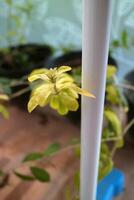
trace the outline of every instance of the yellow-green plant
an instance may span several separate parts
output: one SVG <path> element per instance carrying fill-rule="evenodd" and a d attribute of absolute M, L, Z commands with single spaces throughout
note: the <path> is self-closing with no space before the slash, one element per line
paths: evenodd
<path fill-rule="evenodd" d="M 95 98 L 94 95 L 85 90 L 80 88 L 80 83 L 81 75 L 80 70 L 77 74 L 72 72 L 72 75 L 66 73 L 71 71 L 71 67 L 67 66 L 61 66 L 61 67 L 48 70 L 49 69 L 38 69 L 33 71 L 28 77 L 32 90 L 30 99 L 28 103 L 28 111 L 31 112 L 38 106 L 42 107 L 48 105 L 62 115 L 66 114 L 70 111 L 76 111 L 79 107 L 78 99 L 80 94 L 89 97 Z M 112 108 L 113 105 L 125 105 L 122 100 L 122 96 L 119 90 L 116 86 L 115 79 L 116 70 L 114 66 L 109 66 L 107 72 L 106 98 L 106 103 L 104 113 L 104 121 L 105 121 L 102 134 L 102 140 L 100 157 L 99 168 L 99 173 L 98 180 L 100 180 L 105 176 L 112 170 L 113 164 L 113 154 L 115 150 L 123 145 L 123 141 L 122 126 L 120 121 L 116 113 Z M 50 161 L 52 157 L 70 148 L 74 149 L 74 151 L 79 158 L 80 156 L 80 140 L 74 140 L 69 143 L 63 148 L 60 147 L 62 146 L 58 143 L 51 144 L 44 152 L 32 152 L 25 156 L 23 160 L 23 164 L 29 163 L 30 175 L 21 174 L 20 172 L 14 171 L 15 175 L 24 180 L 30 181 L 37 180 L 42 182 L 46 182 L 50 181 L 50 174 L 44 169 L 38 167 L 38 163 L 42 159 L 48 161 Z M 79 169 L 74 176 L 74 183 L 76 191 L 76 195 L 74 196 L 74 200 L 79 200 Z M 70 200 L 70 190 L 71 189 L 67 188 L 66 197 L 67 200 Z M 8 97 L 1 95 L 1 100 L 8 100 Z M 112 147 L 110 149 L 108 143 L 112 143 Z M 34 167 L 33 162 L 36 162 Z M 32 162 L 31 166 L 29 162 Z M 75 83 L 78 81 L 78 84 Z"/>
<path fill-rule="evenodd" d="M 8 96 L 4 94 L 0 94 L 0 112 L 3 116 L 3 117 L 7 119 L 9 116 L 9 114 L 7 108 L 3 105 L 3 101 L 8 101 L 9 99 L 9 97 Z"/>
<path fill-rule="evenodd" d="M 48 104 L 54 109 L 58 111 L 59 114 L 64 115 L 68 113 L 70 111 L 77 111 L 79 105 L 77 100 L 79 96 L 79 94 L 82 95 L 95 98 L 94 97 L 94 95 L 85 90 L 78 87 L 74 81 L 70 74 L 65 73 L 71 70 L 71 67 L 67 66 L 61 66 L 61 67 L 48 70 L 49 69 L 39 69 L 32 72 L 28 78 L 29 81 L 31 82 L 39 80 L 42 81 L 36 85 L 32 92 L 31 97 L 28 104 L 28 108 L 29 112 L 33 111 L 38 105 L 42 107 L 47 105 Z"/>

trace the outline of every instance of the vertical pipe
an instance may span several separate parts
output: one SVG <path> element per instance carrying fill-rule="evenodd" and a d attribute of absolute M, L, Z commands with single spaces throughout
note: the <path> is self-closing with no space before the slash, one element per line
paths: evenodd
<path fill-rule="evenodd" d="M 84 0 L 83 17 L 83 43 L 82 80 L 82 84 L 83 88 L 93 92 L 97 99 L 89 99 L 86 97 L 82 97 L 82 111 L 81 134 L 81 189 L 80 200 L 95 200 L 96 198 L 97 179 L 98 173 L 99 155 L 100 151 L 101 137 L 103 116 L 104 100 L 105 91 L 106 75 L 106 71 L 108 52 L 110 31 L 111 13 L 111 0 Z"/>

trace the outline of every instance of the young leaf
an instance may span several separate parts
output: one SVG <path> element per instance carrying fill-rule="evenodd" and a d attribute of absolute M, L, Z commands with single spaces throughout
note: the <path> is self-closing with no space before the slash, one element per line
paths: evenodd
<path fill-rule="evenodd" d="M 46 156 L 50 156 L 60 150 L 61 146 L 59 143 L 54 143 L 49 146 L 48 147 L 44 152 L 45 157 Z"/>
<path fill-rule="evenodd" d="M 110 156 L 109 156 L 105 154 L 101 154 L 100 158 L 99 169 L 99 176 L 98 177 L 99 181 L 103 179 L 106 175 L 110 173 L 113 167 L 113 162 Z"/>
<path fill-rule="evenodd" d="M 116 67 L 113 65 L 108 65 L 107 70 L 107 79 L 114 77 L 117 71 Z"/>
<path fill-rule="evenodd" d="M 15 171 L 14 170 L 14 174 L 21 179 L 25 181 L 32 181 L 36 179 L 34 177 L 22 174 Z"/>
<path fill-rule="evenodd" d="M 50 181 L 50 177 L 49 173 L 45 170 L 37 167 L 30 167 L 30 169 L 35 178 L 36 179 L 41 182 L 49 182 Z"/>
<path fill-rule="evenodd" d="M 113 111 L 109 110 L 105 110 L 104 113 L 105 116 L 108 121 L 112 127 L 113 131 L 118 135 L 121 134 L 121 123 L 119 119 L 115 113 Z"/>
<path fill-rule="evenodd" d="M 23 162 L 34 161 L 38 160 L 42 158 L 43 158 L 43 154 L 42 153 L 34 152 L 36 153 L 31 153 L 27 155 L 26 156 L 23 160 Z"/>
<path fill-rule="evenodd" d="M 0 114 L 2 114 L 2 116 L 6 119 L 10 118 L 9 117 L 9 113 L 5 106 L 1 104 L 0 105 Z"/>

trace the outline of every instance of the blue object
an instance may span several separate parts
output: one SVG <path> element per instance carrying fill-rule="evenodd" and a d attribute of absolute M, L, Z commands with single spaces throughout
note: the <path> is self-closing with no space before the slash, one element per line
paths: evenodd
<path fill-rule="evenodd" d="M 123 172 L 119 170 L 114 168 L 110 174 L 106 176 L 103 180 L 99 182 L 97 190 L 97 200 L 112 200 L 123 192 L 125 187 L 125 177 Z"/>

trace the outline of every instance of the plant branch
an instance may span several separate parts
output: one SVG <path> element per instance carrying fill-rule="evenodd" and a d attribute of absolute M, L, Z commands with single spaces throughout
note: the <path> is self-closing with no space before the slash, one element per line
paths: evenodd
<path fill-rule="evenodd" d="M 118 83 L 117 85 L 116 83 L 116 86 L 126 89 L 134 91 L 134 86 L 132 85 L 122 83 Z"/>
<path fill-rule="evenodd" d="M 25 88 L 11 95 L 10 99 L 12 99 L 22 95 L 23 94 L 29 91 L 30 91 L 30 87 L 26 87 L 28 88 Z"/>

